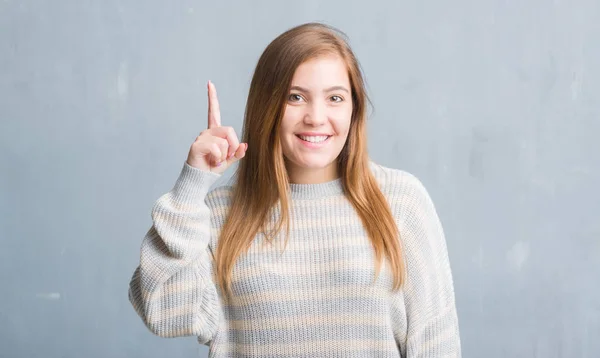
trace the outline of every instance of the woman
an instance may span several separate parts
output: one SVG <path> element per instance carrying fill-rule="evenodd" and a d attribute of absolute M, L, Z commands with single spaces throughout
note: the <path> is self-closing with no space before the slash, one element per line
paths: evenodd
<path fill-rule="evenodd" d="M 241 142 L 232 128 L 222 126 L 216 90 L 212 83 L 208 83 L 209 103 L 208 126 L 195 140 L 173 189 L 159 198 L 152 210 L 153 224 L 143 240 L 140 263 L 131 280 L 128 298 L 151 332 L 163 337 L 196 335 L 200 343 L 210 345 L 210 357 L 460 357 L 461 351 L 452 278 L 443 230 L 430 197 L 418 178 L 406 172 L 377 165 L 368 158 L 366 139 L 367 96 L 357 60 L 340 32 L 323 24 L 308 23 L 286 31 L 269 44 L 259 60 L 250 87 Z M 222 173 L 234 162 L 240 161 L 233 183 L 209 190 Z"/>

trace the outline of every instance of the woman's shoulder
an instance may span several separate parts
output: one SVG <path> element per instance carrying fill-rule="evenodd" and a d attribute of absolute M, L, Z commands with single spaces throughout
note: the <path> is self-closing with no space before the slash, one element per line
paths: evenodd
<path fill-rule="evenodd" d="M 375 163 L 371 163 L 371 170 L 378 183 L 383 194 L 387 199 L 391 207 L 393 213 L 404 220 L 408 220 L 438 224 L 437 211 L 428 190 L 420 179 L 414 174 L 405 170 L 397 169 L 383 166 Z"/>
<path fill-rule="evenodd" d="M 424 185 L 420 179 L 413 173 L 403 169 L 400 169 L 384 166 L 373 161 L 370 161 L 370 168 L 372 173 L 384 194 L 393 195 L 407 195 L 426 192 Z"/>

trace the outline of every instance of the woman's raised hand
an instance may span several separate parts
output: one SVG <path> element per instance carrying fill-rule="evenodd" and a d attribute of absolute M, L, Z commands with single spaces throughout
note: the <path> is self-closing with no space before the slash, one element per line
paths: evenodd
<path fill-rule="evenodd" d="M 187 159 L 187 163 L 191 166 L 202 170 L 209 171 L 221 174 L 232 164 L 244 157 L 248 146 L 247 143 L 240 143 L 234 129 L 230 127 L 221 126 L 220 110 L 215 85 L 209 81 L 208 86 L 208 126 L 206 130 L 202 131 L 191 146 Z"/>

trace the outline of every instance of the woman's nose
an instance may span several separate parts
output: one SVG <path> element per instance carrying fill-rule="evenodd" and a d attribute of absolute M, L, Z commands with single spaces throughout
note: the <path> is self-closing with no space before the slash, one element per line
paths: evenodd
<path fill-rule="evenodd" d="M 307 112 L 305 113 L 304 120 L 306 124 L 317 125 L 324 124 L 327 120 L 327 115 L 325 106 L 321 103 L 317 103 L 313 102 L 313 104 L 309 107 Z"/>

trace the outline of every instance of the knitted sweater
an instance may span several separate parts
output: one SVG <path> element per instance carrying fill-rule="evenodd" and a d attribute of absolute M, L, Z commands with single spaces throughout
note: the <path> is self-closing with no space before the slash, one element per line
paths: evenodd
<path fill-rule="evenodd" d="M 240 357 L 400 357 L 416 358 L 461 357 L 461 348 L 452 276 L 443 230 L 432 201 L 422 183 L 409 172 L 384 167 L 371 162 L 370 167 L 389 203 L 399 231 L 407 272 L 407 281 L 400 291 L 391 291 L 393 278 L 387 262 L 383 259 L 379 278 L 374 282 L 375 264 L 373 248 L 359 217 L 343 193 L 341 179 L 319 184 L 291 184 L 290 235 L 287 247 L 282 251 L 282 245 L 262 245 L 266 239 L 259 233 L 248 251 L 237 260 L 232 275 L 232 298 L 225 300 L 215 280 L 213 263 L 217 239 L 227 216 L 232 191 L 231 184 L 209 189 L 221 175 L 191 167 L 185 163 L 173 188 L 157 200 L 151 212 L 153 224 L 143 239 L 140 262 L 130 282 L 129 299 L 138 314 L 153 333 L 162 337 L 197 336 L 199 343 L 208 345 L 211 358 Z M 284 229 L 276 240 L 284 240 Z"/>

